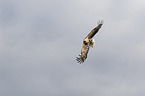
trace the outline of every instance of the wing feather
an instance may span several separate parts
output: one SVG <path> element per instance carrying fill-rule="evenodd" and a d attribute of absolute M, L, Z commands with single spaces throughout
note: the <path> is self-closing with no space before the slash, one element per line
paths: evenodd
<path fill-rule="evenodd" d="M 77 63 L 81 63 L 80 64 L 84 62 L 87 57 L 88 52 L 89 50 L 89 46 L 84 44 L 83 45 L 81 52 L 81 55 L 80 53 L 79 58 L 78 56 L 76 60 L 79 62 Z"/>
<path fill-rule="evenodd" d="M 87 36 L 86 38 L 90 39 L 93 38 L 93 37 L 99 30 L 103 24 L 103 21 L 99 21 L 98 24 L 98 26 L 93 29 Z"/>

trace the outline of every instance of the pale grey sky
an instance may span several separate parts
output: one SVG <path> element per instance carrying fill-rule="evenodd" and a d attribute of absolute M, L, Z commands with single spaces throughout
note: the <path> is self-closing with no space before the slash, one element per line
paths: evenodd
<path fill-rule="evenodd" d="M 145 19 L 145 1 L 143 0 L 73 0 L 0 0 L 0 96 L 144 96 L 145 94 L 145 45 Z M 96 40 L 96 46 L 89 51 L 88 57 L 84 64 L 77 64 L 75 59 L 80 53 L 82 45 L 82 41 L 87 34 L 97 25 L 97 20 L 104 20 L 104 24 L 94 39 Z"/>

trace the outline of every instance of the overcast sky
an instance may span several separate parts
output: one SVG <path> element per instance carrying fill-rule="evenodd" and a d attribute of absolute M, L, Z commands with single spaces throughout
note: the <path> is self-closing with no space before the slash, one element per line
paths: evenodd
<path fill-rule="evenodd" d="M 145 96 L 145 18 L 145 0 L 0 0 L 0 96 Z M 96 41 L 96 46 L 90 49 L 87 59 L 84 64 L 78 64 L 75 59 L 80 54 L 82 46 L 82 41 L 85 37 L 97 24 L 98 20 L 103 20 L 104 24 L 98 33 L 94 38 Z"/>

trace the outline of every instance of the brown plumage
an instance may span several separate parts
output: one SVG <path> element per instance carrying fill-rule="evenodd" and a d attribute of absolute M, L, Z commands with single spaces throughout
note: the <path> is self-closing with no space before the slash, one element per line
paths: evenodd
<path fill-rule="evenodd" d="M 87 55 L 89 51 L 90 45 L 92 47 L 96 46 L 95 45 L 94 39 L 92 39 L 94 36 L 99 30 L 103 24 L 103 21 L 99 21 L 98 24 L 98 26 L 93 29 L 86 37 L 83 41 L 83 46 L 81 51 L 81 55 L 80 53 L 79 57 L 75 57 L 78 59 L 75 59 L 79 62 L 77 63 L 81 63 L 80 64 L 84 62 L 87 57 Z"/>

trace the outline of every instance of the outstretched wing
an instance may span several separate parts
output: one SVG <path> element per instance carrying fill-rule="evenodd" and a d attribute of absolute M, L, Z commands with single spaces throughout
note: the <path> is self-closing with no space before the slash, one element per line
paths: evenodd
<path fill-rule="evenodd" d="M 79 62 L 77 63 L 81 63 L 80 64 L 84 62 L 87 57 L 88 52 L 89 50 L 89 46 L 84 44 L 83 45 L 81 52 L 82 53 L 78 56 L 80 57 L 75 57 L 78 59 L 75 59 Z"/>
<path fill-rule="evenodd" d="M 103 21 L 99 21 L 98 24 L 98 26 L 93 29 L 87 36 L 86 38 L 90 39 L 93 38 L 93 37 L 99 30 L 103 24 Z"/>

